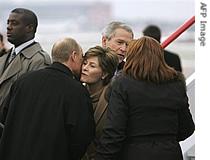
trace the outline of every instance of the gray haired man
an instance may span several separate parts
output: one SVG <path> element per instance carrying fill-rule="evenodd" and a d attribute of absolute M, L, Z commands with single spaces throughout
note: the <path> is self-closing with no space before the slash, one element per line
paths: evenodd
<path fill-rule="evenodd" d="M 133 39 L 134 35 L 132 30 L 131 27 L 126 24 L 122 22 L 119 22 L 115 21 L 110 23 L 103 29 L 102 34 L 102 46 L 106 48 L 110 48 L 117 53 L 119 59 L 119 63 L 118 70 L 121 70 L 123 67 L 125 62 L 123 61 L 125 57 L 125 54 L 127 50 L 128 43 Z"/>

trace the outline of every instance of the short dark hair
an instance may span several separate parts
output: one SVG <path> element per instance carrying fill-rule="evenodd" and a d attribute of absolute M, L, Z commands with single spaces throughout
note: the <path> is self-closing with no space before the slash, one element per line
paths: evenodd
<path fill-rule="evenodd" d="M 144 36 L 148 36 L 151 37 L 155 39 L 159 42 L 160 42 L 161 36 L 161 31 L 159 27 L 155 25 L 150 25 L 146 27 L 143 31 Z"/>
<path fill-rule="evenodd" d="M 15 8 L 15 9 L 11 11 L 11 13 L 15 13 L 22 14 L 23 16 L 24 23 L 27 25 L 32 24 L 34 29 L 34 33 L 36 33 L 36 31 L 38 24 L 38 20 L 36 15 L 33 11 L 23 8 Z"/>

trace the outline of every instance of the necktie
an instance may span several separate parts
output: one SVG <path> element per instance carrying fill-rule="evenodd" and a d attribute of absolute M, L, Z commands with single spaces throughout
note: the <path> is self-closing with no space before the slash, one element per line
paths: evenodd
<path fill-rule="evenodd" d="M 16 55 L 15 51 L 11 50 L 13 51 L 11 52 L 9 57 L 5 64 L 4 69 L 5 71 L 8 66 L 12 61 L 15 57 Z"/>
<path fill-rule="evenodd" d="M 9 59 L 9 63 L 11 63 L 11 61 L 15 58 L 16 54 L 16 52 L 14 50 L 10 55 Z"/>

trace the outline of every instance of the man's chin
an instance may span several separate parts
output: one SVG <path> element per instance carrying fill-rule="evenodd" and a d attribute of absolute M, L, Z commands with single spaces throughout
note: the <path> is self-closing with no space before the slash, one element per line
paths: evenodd
<path fill-rule="evenodd" d="M 14 38 L 10 37 L 7 37 L 7 41 L 11 43 L 12 44 L 14 44 L 15 43 Z"/>
<path fill-rule="evenodd" d="M 119 60 L 119 65 L 120 63 L 124 60 Z"/>
<path fill-rule="evenodd" d="M 118 56 L 119 62 L 120 63 L 125 59 L 120 56 Z"/>

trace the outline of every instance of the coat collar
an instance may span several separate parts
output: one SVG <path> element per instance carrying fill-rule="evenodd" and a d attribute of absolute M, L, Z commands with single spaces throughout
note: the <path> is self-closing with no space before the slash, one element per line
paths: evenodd
<path fill-rule="evenodd" d="M 99 123 L 104 114 L 107 109 L 108 103 L 105 97 L 106 97 L 107 91 L 109 89 L 109 85 L 111 84 L 109 84 L 105 86 L 104 87 L 100 93 L 99 100 L 97 104 L 96 108 L 94 112 L 94 117 L 96 125 L 96 127 Z"/>
<path fill-rule="evenodd" d="M 30 58 L 36 54 L 38 52 L 42 50 L 43 50 L 38 42 L 35 42 L 31 44 L 21 50 L 20 53 L 25 56 L 25 57 L 30 59 Z"/>
<path fill-rule="evenodd" d="M 30 59 L 34 55 L 42 49 L 39 43 L 35 42 L 29 45 L 21 51 L 20 52 L 14 59 L 7 67 L 4 71 L 4 68 L 7 58 L 9 55 L 11 51 L 11 49 L 5 54 L 4 55 L 0 57 L 0 84 L 4 81 L 18 73 L 21 69 L 22 64 L 21 60 L 20 55 L 24 55 L 23 56 Z"/>
<path fill-rule="evenodd" d="M 75 79 L 77 78 L 73 75 L 72 71 L 68 68 L 68 67 L 61 63 L 57 62 L 53 62 L 53 64 L 52 64 L 48 67 L 46 67 L 50 69 L 59 70 L 61 72 L 62 72 Z"/>
<path fill-rule="evenodd" d="M 21 52 L 24 48 L 26 48 L 35 42 L 34 39 L 32 39 L 22 44 L 17 47 L 13 47 L 13 52 L 15 52 L 17 54 Z"/>

